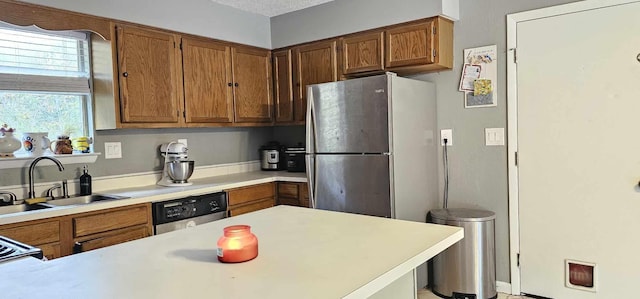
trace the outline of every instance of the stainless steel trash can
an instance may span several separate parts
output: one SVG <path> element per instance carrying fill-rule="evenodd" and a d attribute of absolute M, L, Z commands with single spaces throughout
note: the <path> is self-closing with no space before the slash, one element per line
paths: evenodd
<path fill-rule="evenodd" d="M 453 208 L 455 209 L 439 209 L 430 211 L 431 222 L 438 224 L 464 227 L 464 238 L 440 254 L 433 258 L 433 270 L 432 291 L 437 295 L 444 298 L 465 299 L 484 299 L 497 298 L 495 271 L 495 213 L 483 210 Z"/>

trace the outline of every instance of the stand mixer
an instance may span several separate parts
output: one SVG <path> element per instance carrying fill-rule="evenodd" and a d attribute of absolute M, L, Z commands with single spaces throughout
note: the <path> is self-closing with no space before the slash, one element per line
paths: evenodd
<path fill-rule="evenodd" d="M 165 160 L 161 179 L 157 183 L 157 185 L 174 187 L 181 186 L 188 186 L 193 184 L 187 181 L 193 172 L 194 168 L 194 161 L 189 161 L 187 153 L 188 149 L 184 144 L 177 142 L 172 142 L 160 145 L 160 151 Z"/>

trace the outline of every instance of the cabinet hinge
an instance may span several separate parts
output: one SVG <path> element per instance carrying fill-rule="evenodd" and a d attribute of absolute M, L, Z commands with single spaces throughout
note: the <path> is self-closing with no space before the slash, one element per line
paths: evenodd
<path fill-rule="evenodd" d="M 513 49 L 509 49 L 513 51 L 513 62 L 517 64 L 518 60 L 517 62 L 517 48 L 511 48 Z"/>
<path fill-rule="evenodd" d="M 183 111 L 183 117 L 186 118 L 186 111 Z"/>
<path fill-rule="evenodd" d="M 436 57 L 437 56 L 437 52 L 436 49 L 433 49 L 433 57 Z"/>
<path fill-rule="evenodd" d="M 517 267 L 520 267 L 520 255 L 518 252 L 517 257 Z"/>
<path fill-rule="evenodd" d="M 515 165 L 518 166 L 518 161 L 519 163 L 518 158 L 519 160 L 518 153 L 518 152 L 515 152 Z"/>

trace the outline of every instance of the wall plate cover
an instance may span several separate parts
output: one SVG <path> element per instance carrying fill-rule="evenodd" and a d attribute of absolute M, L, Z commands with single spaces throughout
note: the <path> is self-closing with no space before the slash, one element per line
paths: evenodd
<path fill-rule="evenodd" d="M 485 145 L 488 146 L 504 146 L 505 144 L 505 137 L 504 128 L 485 128 Z"/>
<path fill-rule="evenodd" d="M 440 138 L 442 147 L 443 146 L 445 145 L 444 140 L 445 139 L 447 139 L 447 146 L 452 146 L 453 144 L 452 133 L 452 129 L 442 129 L 441 131 Z"/>
<path fill-rule="evenodd" d="M 121 142 L 106 142 L 104 143 L 105 149 L 105 159 L 115 159 L 122 158 L 122 155 Z"/>

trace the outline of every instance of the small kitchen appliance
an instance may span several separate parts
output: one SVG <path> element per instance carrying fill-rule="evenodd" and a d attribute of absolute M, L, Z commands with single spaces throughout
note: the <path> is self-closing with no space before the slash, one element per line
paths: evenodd
<path fill-rule="evenodd" d="M 188 186 L 193 184 L 187 181 L 192 174 L 194 169 L 194 161 L 189 161 L 187 153 L 188 149 L 184 144 L 177 142 L 172 142 L 165 144 L 161 144 L 160 151 L 165 160 L 161 179 L 157 183 L 157 185 L 166 186 Z"/>
<path fill-rule="evenodd" d="M 31 256 L 40 259 L 44 258 L 41 249 L 27 245 L 5 237 L 0 236 L 0 263 L 24 257 Z"/>
<path fill-rule="evenodd" d="M 305 172 L 306 167 L 305 166 L 305 146 L 300 145 L 293 147 L 288 147 L 285 149 L 286 167 L 287 172 Z"/>
<path fill-rule="evenodd" d="M 282 146 L 278 142 L 272 141 L 265 145 L 260 148 L 261 168 L 263 170 L 281 170 L 281 152 Z"/>

